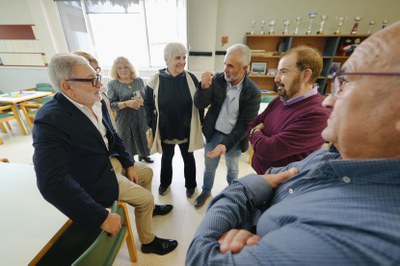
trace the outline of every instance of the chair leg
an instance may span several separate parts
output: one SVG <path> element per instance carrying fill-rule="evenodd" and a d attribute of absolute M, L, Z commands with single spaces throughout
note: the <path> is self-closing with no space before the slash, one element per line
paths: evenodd
<path fill-rule="evenodd" d="M 2 138 L 0 136 L 0 145 L 4 144 L 4 142 Z"/>
<path fill-rule="evenodd" d="M 121 201 L 118 201 L 118 205 L 122 207 L 125 215 L 125 219 L 124 224 L 127 226 L 128 230 L 127 229 L 128 235 L 126 241 L 129 253 L 130 258 L 132 262 L 137 262 L 137 258 L 138 259 L 136 247 L 134 241 L 134 236 L 132 230 L 131 224 L 128 211 L 126 205 L 126 203 Z"/>
<path fill-rule="evenodd" d="M 7 127 L 11 132 L 12 128 L 9 122 L 8 121 L 4 122 L 6 123 Z"/>
<path fill-rule="evenodd" d="M 15 115 L 15 117 L 22 133 L 23 135 L 27 135 L 27 133 L 22 123 L 19 113 L 18 108 L 17 110 L 16 106 L 12 105 L 12 107 L 11 107 Z"/>
<path fill-rule="evenodd" d="M 249 161 L 248 162 L 251 166 L 252 162 L 252 158 L 254 154 L 254 151 L 252 147 L 250 141 L 249 143 Z"/>
<path fill-rule="evenodd" d="M 1 132 L 6 133 L 7 133 L 7 131 L 4 125 L 2 124 L 4 123 L 0 123 L 0 126 Z"/>
<path fill-rule="evenodd" d="M 30 117 L 29 113 L 30 109 L 27 107 L 21 105 L 21 110 L 22 110 L 26 120 L 28 124 L 29 129 L 32 131 L 33 127 L 33 119 L 34 118 Z"/>

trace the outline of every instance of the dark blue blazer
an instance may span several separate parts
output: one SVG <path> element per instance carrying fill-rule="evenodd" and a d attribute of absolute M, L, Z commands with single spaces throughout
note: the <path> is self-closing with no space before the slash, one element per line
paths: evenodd
<path fill-rule="evenodd" d="M 53 100 L 44 105 L 38 112 L 34 121 L 33 136 L 34 155 L 33 160 L 37 178 L 37 185 L 44 198 L 52 204 L 72 220 L 88 229 L 98 230 L 109 213 L 103 206 L 111 206 L 113 202 L 118 199 L 119 192 L 116 177 L 109 158 L 117 156 L 124 168 L 134 165 L 134 161 L 125 148 L 123 141 L 114 130 L 104 102 L 102 100 L 103 123 L 107 129 L 107 137 L 109 141 L 109 148 L 108 150 L 99 131 L 87 117 L 61 93 L 57 93 Z"/>

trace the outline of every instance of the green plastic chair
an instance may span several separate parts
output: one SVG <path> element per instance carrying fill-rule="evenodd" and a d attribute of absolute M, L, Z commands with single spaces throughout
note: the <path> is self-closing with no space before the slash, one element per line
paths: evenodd
<path fill-rule="evenodd" d="M 56 91 L 52 86 L 51 84 L 47 83 L 37 83 L 36 86 L 36 90 L 39 91 L 44 91 L 51 92 L 55 93 Z"/>
<path fill-rule="evenodd" d="M 116 236 L 110 236 L 106 231 L 96 232 L 88 232 L 78 225 L 69 220 L 42 249 L 28 265 L 72 265 L 76 266 L 97 265 L 112 265 L 125 241 L 126 241 L 131 261 L 136 263 L 137 259 L 137 254 L 130 222 L 129 217 L 125 203 L 115 201 L 111 209 L 112 212 L 117 213 L 121 216 L 121 229 Z"/>
<path fill-rule="evenodd" d="M 268 96 L 264 96 L 261 98 L 261 102 L 264 103 L 270 103 L 271 101 L 277 97 L 277 95 L 270 95 Z"/>
<path fill-rule="evenodd" d="M 20 122 L 18 122 L 19 121 L 20 121 L 16 115 L 17 109 L 12 105 L 0 105 L 0 128 L 1 132 L 6 133 L 7 133 L 7 129 L 11 131 L 12 129 L 10 124 L 9 121 L 13 120 L 17 120 L 18 124 L 20 126 L 21 132 L 25 132 L 25 130 Z M 0 137 L 0 144 L 2 144 L 4 143 L 2 139 Z M 6 126 L 3 125 L 5 124 Z"/>
<path fill-rule="evenodd" d="M 130 256 L 132 262 L 137 262 L 137 255 L 135 246 L 133 240 L 133 235 L 131 230 L 129 218 L 126 207 L 126 204 L 122 202 L 118 202 L 118 207 L 116 202 L 112 206 L 112 211 L 120 215 L 122 225 L 121 229 L 116 236 L 112 237 L 107 233 L 103 231 L 91 246 L 72 264 L 73 266 L 96 265 L 112 265 L 126 239 Z"/>

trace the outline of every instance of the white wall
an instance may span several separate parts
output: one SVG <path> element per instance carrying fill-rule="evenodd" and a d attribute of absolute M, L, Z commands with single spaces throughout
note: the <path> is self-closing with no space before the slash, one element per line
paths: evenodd
<path fill-rule="evenodd" d="M 204 52 L 212 52 L 213 56 L 209 57 L 190 56 L 188 61 L 189 69 L 195 72 L 207 70 L 221 71 L 223 67 L 223 56 L 215 56 L 215 51 L 225 51 L 227 47 L 235 43 L 243 43 L 245 33 L 251 31 L 250 20 L 257 20 L 256 31 L 260 31 L 260 20 L 278 19 L 277 33 L 283 30 L 282 20 L 287 19 L 293 19 L 298 16 L 304 17 L 301 24 L 302 33 L 306 31 L 308 23 L 307 13 L 314 11 L 320 15 L 325 14 L 329 16 L 325 29 L 326 33 L 334 32 L 336 28 L 335 16 L 349 16 L 348 20 L 343 27 L 343 32 L 349 33 L 354 23 L 353 19 L 357 16 L 363 16 L 359 29 L 359 33 L 366 33 L 369 21 L 373 20 L 376 22 L 375 31 L 380 27 L 382 20 L 387 19 L 392 23 L 400 20 L 400 0 L 334 0 L 202 0 L 188 0 L 188 43 L 191 51 Z M 0 0 L 0 24 L 35 24 L 37 37 L 42 41 L 42 45 L 48 58 L 59 52 L 67 52 L 68 50 L 55 2 L 51 0 Z M 7 91 L 32 87 L 39 82 L 48 82 L 46 69 L 39 67 L 35 68 L 15 67 L 0 67 L 0 90 Z M 317 31 L 320 20 L 319 16 L 314 22 L 313 32 Z M 228 36 L 228 43 L 222 46 L 221 41 L 221 36 Z M 290 31 L 294 31 L 294 24 L 290 25 Z"/>
<path fill-rule="evenodd" d="M 245 33 L 251 31 L 251 20 L 257 21 L 256 32 L 260 32 L 260 20 L 268 21 L 272 19 L 278 19 L 278 23 L 275 29 L 276 34 L 283 32 L 283 19 L 290 19 L 293 21 L 297 16 L 302 16 L 300 27 L 302 34 L 307 30 L 309 20 L 308 15 L 309 12 L 318 12 L 318 16 L 313 22 L 313 31 L 315 34 L 319 27 L 320 15 L 324 14 L 329 16 L 324 29 L 324 33 L 333 33 L 336 29 L 336 23 L 335 18 L 338 16 L 348 16 L 348 20 L 344 24 L 342 28 L 342 33 L 350 33 L 356 16 L 362 16 L 363 18 L 359 26 L 359 33 L 366 33 L 368 29 L 368 25 L 371 20 L 376 22 L 373 32 L 379 29 L 383 20 L 388 19 L 390 24 L 400 20 L 400 0 L 382 0 L 378 1 L 374 0 L 298 0 L 223 0 L 207 1 L 189 0 L 189 8 L 198 5 L 203 6 L 198 10 L 188 10 L 197 15 L 189 17 L 189 32 L 193 32 L 192 35 L 196 35 L 196 29 L 203 26 L 204 21 L 212 21 L 216 20 L 215 28 L 203 29 L 201 36 L 203 38 L 196 39 L 196 51 L 209 51 L 209 41 L 215 38 L 215 50 L 219 51 L 224 50 L 231 45 L 237 43 L 243 43 Z M 213 64 L 216 71 L 221 71 L 223 68 L 223 56 L 217 56 L 214 58 L 204 58 L 201 62 L 198 58 L 196 62 L 203 63 L 203 65 L 197 65 L 195 70 L 204 69 L 209 69 L 210 64 Z M 228 36 L 229 40 L 226 45 L 221 46 L 221 36 Z M 293 22 L 289 28 L 292 33 L 295 26 Z M 192 46 L 193 39 L 189 38 L 189 42 Z M 218 3 L 216 8 L 213 2 Z M 269 26 L 265 26 L 268 32 Z M 215 14 L 214 9 L 219 11 Z"/>
<path fill-rule="evenodd" d="M 62 29 L 61 23 L 58 14 L 54 0 L 2 0 L 0 3 L 0 24 L 6 25 L 21 24 L 31 24 L 35 25 L 35 30 L 36 38 L 40 40 L 44 51 L 48 59 L 56 53 L 61 52 L 68 52 L 68 50 Z M 36 83 L 49 82 L 46 67 L 0 67 L 0 90 L 6 92 L 24 89 L 34 87 Z"/>

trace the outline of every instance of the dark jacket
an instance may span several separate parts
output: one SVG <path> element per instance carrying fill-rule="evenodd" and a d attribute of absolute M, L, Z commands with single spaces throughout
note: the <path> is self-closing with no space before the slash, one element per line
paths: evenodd
<path fill-rule="evenodd" d="M 37 180 L 38 187 L 44 198 L 75 222 L 80 224 L 88 229 L 98 230 L 108 215 L 108 211 L 103 207 L 112 205 L 113 201 L 118 200 L 119 190 L 115 174 L 109 158 L 117 156 L 124 168 L 131 167 L 134 163 L 124 146 L 122 141 L 113 128 L 105 103 L 102 100 L 103 123 L 107 129 L 107 137 L 109 141 L 109 151 L 107 148 L 100 133 L 90 120 L 67 99 L 63 94 L 57 93 L 52 100 L 42 107 L 38 112 L 35 119 L 33 131 L 33 145 L 35 149 L 33 159 Z"/>
<path fill-rule="evenodd" d="M 239 114 L 236 124 L 230 134 L 226 135 L 221 144 L 225 145 L 228 151 L 235 145 L 240 142 L 242 153 L 248 149 L 248 141 L 246 135 L 246 130 L 249 123 L 258 113 L 261 99 L 261 94 L 256 84 L 245 75 L 243 82 L 243 86 L 240 94 L 239 103 Z M 217 73 L 214 78 L 211 85 L 208 89 L 201 89 L 201 83 L 199 83 L 195 96 L 194 102 L 197 108 L 203 109 L 209 106 L 208 110 L 204 119 L 202 130 L 207 141 L 209 141 L 215 128 L 215 125 L 226 96 L 227 82 L 224 77 L 224 73 Z"/>
<path fill-rule="evenodd" d="M 157 116 L 156 105 L 159 104 L 155 102 L 154 91 L 155 88 L 147 85 L 146 88 L 144 100 L 144 106 L 146 111 L 146 115 L 147 123 L 148 127 L 152 129 L 153 135 L 154 136 L 156 131 L 157 121 Z M 158 74 L 159 76 L 159 87 L 162 86 L 167 91 L 169 86 L 173 86 L 173 83 L 176 82 L 173 77 L 165 73 L 166 68 L 159 70 Z M 195 75 L 190 72 L 186 71 L 185 73 L 189 74 L 197 87 L 198 84 L 198 80 Z M 204 109 L 199 109 L 199 114 L 201 123 L 203 122 L 204 116 Z M 190 121 L 187 122 L 190 123 Z"/>

